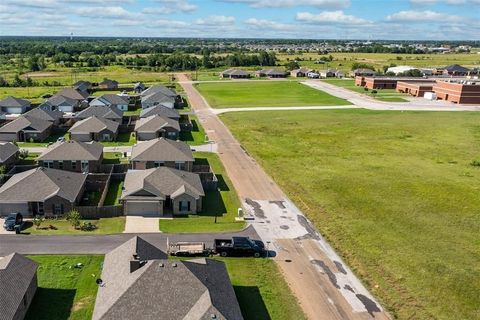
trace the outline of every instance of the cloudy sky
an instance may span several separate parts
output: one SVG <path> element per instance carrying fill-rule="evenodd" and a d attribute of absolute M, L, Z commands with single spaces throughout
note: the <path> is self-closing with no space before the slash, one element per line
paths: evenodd
<path fill-rule="evenodd" d="M 480 40 L 480 0 L 0 0 L 0 35 L 45 35 L 62 36 L 72 34 L 79 36 L 131 36 L 154 37 L 228 37 L 259 38 L 372 39 L 389 39 Z"/>

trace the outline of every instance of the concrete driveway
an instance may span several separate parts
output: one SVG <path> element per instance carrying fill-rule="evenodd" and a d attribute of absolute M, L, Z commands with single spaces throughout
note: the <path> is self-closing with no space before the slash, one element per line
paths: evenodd
<path fill-rule="evenodd" d="M 157 217 L 130 216 L 129 216 L 126 216 L 126 220 L 124 233 L 160 233 L 159 226 L 159 218 Z"/>
<path fill-rule="evenodd" d="M 0 218 L 0 234 L 15 234 L 15 232 L 13 231 L 6 231 L 3 227 L 4 222 L 4 218 Z"/>

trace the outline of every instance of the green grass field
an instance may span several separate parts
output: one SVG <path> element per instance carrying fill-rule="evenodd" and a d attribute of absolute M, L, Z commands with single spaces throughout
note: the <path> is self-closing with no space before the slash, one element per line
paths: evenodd
<path fill-rule="evenodd" d="M 480 167 L 471 165 L 472 161 L 480 159 L 480 113 L 366 111 L 362 110 L 332 110 L 328 111 L 224 113 L 221 117 L 246 149 L 251 153 L 297 205 L 302 209 L 395 318 L 404 319 L 479 319 L 480 267 L 480 199 L 478 195 L 480 176 Z"/>
<path fill-rule="evenodd" d="M 127 132 L 125 133 L 119 133 L 117 137 L 116 141 L 101 141 L 100 143 L 104 145 L 105 147 L 126 146 L 133 146 L 136 142 L 136 137 L 134 132 Z"/>
<path fill-rule="evenodd" d="M 245 107 L 277 107 L 300 106 L 329 105 L 346 105 L 351 104 L 345 100 L 332 96 L 324 92 L 310 88 L 295 81 L 276 81 L 254 82 L 248 81 L 244 82 L 206 83 L 197 84 L 197 88 L 200 92 L 207 100 L 212 108 Z"/>
<path fill-rule="evenodd" d="M 351 90 L 359 93 L 364 94 L 381 101 L 392 102 L 404 102 L 409 101 L 404 98 L 408 95 L 402 93 L 398 93 L 395 89 L 376 89 L 377 93 L 372 95 L 371 91 L 373 90 L 365 91 L 364 87 L 358 86 L 355 85 L 355 80 L 351 79 L 325 79 L 324 82 L 331 84 Z"/>
<path fill-rule="evenodd" d="M 197 117 L 193 115 L 190 115 L 189 117 L 193 127 L 191 132 L 183 131 L 180 132 L 180 140 L 181 140 L 190 145 L 201 145 L 206 143 L 205 138 L 206 133 L 205 132 Z"/>
<path fill-rule="evenodd" d="M 91 319 L 93 311 L 98 287 L 95 281 L 100 275 L 103 256 L 51 256 L 46 255 L 42 256 L 28 256 L 39 264 L 38 271 L 38 289 L 27 314 L 26 319 L 29 320 L 43 319 L 56 320 L 80 320 Z M 82 263 L 84 267 L 78 268 L 73 267 L 78 263 Z"/>
<path fill-rule="evenodd" d="M 235 218 L 237 214 L 237 209 L 241 207 L 239 198 L 231 182 L 226 174 L 225 170 L 217 155 L 213 153 L 201 152 L 195 152 L 194 156 L 197 162 L 208 163 L 218 178 L 218 187 L 221 191 L 207 191 L 203 201 L 203 210 L 197 215 L 191 215 L 187 217 L 176 217 L 170 220 L 160 220 L 160 230 L 163 232 L 177 233 L 214 232 L 222 232 L 235 231 L 243 229 L 245 225 L 243 222 L 235 222 Z M 217 223 L 214 222 L 217 215 Z"/>
<path fill-rule="evenodd" d="M 113 180 L 110 183 L 110 185 L 105 198 L 104 204 L 105 206 L 112 205 L 117 205 L 119 204 L 119 200 L 121 196 L 123 184 L 124 183 L 123 181 L 115 180 L 111 179 Z"/>
<path fill-rule="evenodd" d="M 30 221 L 26 221 L 25 227 L 21 232 L 34 235 L 84 235 L 107 234 L 113 234 L 122 233 L 125 228 L 125 217 L 114 217 L 112 218 L 86 219 L 81 219 L 81 225 L 85 222 L 89 222 L 96 225 L 98 227 L 93 231 L 86 231 L 76 230 L 68 221 L 61 219 L 45 219 L 38 230 Z"/>
<path fill-rule="evenodd" d="M 226 263 L 227 269 L 245 320 L 262 320 L 266 319 L 277 320 L 301 320 L 306 318 L 287 284 L 283 278 L 274 261 L 267 259 L 243 258 L 218 258 Z"/>

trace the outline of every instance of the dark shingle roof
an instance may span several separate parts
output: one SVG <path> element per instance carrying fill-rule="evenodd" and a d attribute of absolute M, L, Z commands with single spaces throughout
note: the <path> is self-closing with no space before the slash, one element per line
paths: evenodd
<path fill-rule="evenodd" d="M 98 133 L 106 129 L 112 132 L 117 132 L 119 125 L 119 123 L 103 118 L 95 116 L 90 117 L 82 120 L 75 123 L 68 131 L 72 133 Z"/>
<path fill-rule="evenodd" d="M 18 152 L 19 150 L 18 146 L 10 142 L 2 142 L 4 143 L 0 143 L 0 163 L 2 163 L 9 159 L 12 156 Z"/>
<path fill-rule="evenodd" d="M 87 99 L 89 95 L 87 92 L 77 90 L 73 88 L 66 88 L 55 94 L 52 98 L 56 96 L 63 96 L 74 100 L 81 101 Z"/>
<path fill-rule="evenodd" d="M 160 167 L 144 170 L 129 170 L 126 176 L 124 186 L 124 190 L 121 197 L 123 199 L 140 199 L 143 197 L 135 195 L 139 192 L 145 191 L 161 199 L 165 199 L 167 195 L 173 199 L 182 194 L 187 194 L 197 199 L 204 195 L 203 187 L 198 174 L 179 170 L 167 167 Z"/>
<path fill-rule="evenodd" d="M 108 105 L 120 105 L 127 104 L 129 103 L 128 99 L 129 101 L 128 97 L 122 96 L 120 96 L 116 94 L 102 94 L 104 95 L 98 97 L 93 100 L 92 100 L 91 104 L 94 101 L 100 101 Z"/>
<path fill-rule="evenodd" d="M 28 290 L 30 285 L 36 274 L 38 264 L 18 253 L 13 253 L 4 257 L 0 257 L 0 311 L 0 319 L 7 320 L 16 319 L 15 314 L 23 302 L 23 299 Z"/>
<path fill-rule="evenodd" d="M 150 95 L 154 93 L 160 93 L 166 96 L 172 97 L 174 98 L 178 95 L 174 90 L 162 85 L 154 85 L 144 90 L 141 94 L 141 96 L 146 96 Z"/>
<path fill-rule="evenodd" d="M 465 73 L 470 71 L 470 69 L 464 67 L 457 64 L 453 64 L 445 67 L 444 70 L 448 70 L 446 71 L 450 72 Z"/>
<path fill-rule="evenodd" d="M 35 108 L 31 110 L 24 114 L 24 116 L 29 116 L 40 119 L 53 122 L 58 120 L 63 117 L 63 112 L 62 112 L 58 110 L 46 110 L 38 108 Z"/>
<path fill-rule="evenodd" d="M 52 106 L 56 107 L 61 106 L 75 106 L 78 102 L 78 100 L 73 99 L 69 97 L 61 95 L 55 95 L 50 98 L 40 105 L 40 107 L 45 106 Z"/>
<path fill-rule="evenodd" d="M 117 108 L 116 107 L 108 106 L 91 106 L 84 110 L 83 110 L 75 115 L 76 120 L 77 119 L 84 119 L 88 118 L 92 116 L 95 116 L 107 119 L 122 119 L 123 117 L 123 112 Z"/>
<path fill-rule="evenodd" d="M 42 202 L 54 196 L 58 196 L 72 202 L 77 198 L 85 182 L 87 175 L 80 173 L 66 171 L 46 168 L 36 168 L 30 170 L 15 174 L 3 185 L 0 188 L 0 201 L 13 203 L 22 202 Z"/>
<path fill-rule="evenodd" d="M 159 115 L 168 118 L 176 120 L 180 119 L 180 115 L 178 111 L 161 105 L 156 105 L 142 110 L 140 114 L 140 118 L 145 118 L 154 115 Z"/>
<path fill-rule="evenodd" d="M 0 100 L 0 107 L 26 107 L 30 106 L 30 102 L 28 100 L 17 98 L 10 96 L 2 100 Z"/>
<path fill-rule="evenodd" d="M 193 154 L 190 147 L 184 141 L 177 141 L 161 138 L 140 142 L 133 146 L 132 150 L 131 159 L 133 161 L 194 161 Z"/>
<path fill-rule="evenodd" d="M 18 132 L 24 130 L 24 131 L 43 132 L 52 126 L 52 122 L 48 121 L 27 115 L 25 115 L 17 118 L 1 127 L 0 128 L 0 132 L 5 133 L 13 133 Z"/>
<path fill-rule="evenodd" d="M 102 279 L 106 285 L 98 290 L 93 316 L 94 320 L 121 319 L 135 319 L 140 313 L 144 319 L 163 319 L 167 320 L 188 319 L 211 320 L 215 315 L 215 319 L 242 320 L 242 315 L 224 263 L 220 261 L 208 259 L 200 259 L 184 261 L 175 261 L 150 257 L 153 245 L 139 237 L 134 237 L 105 256 L 102 273 Z M 134 254 L 138 254 L 138 258 L 143 262 L 138 270 L 131 272 L 130 263 Z M 161 255 L 158 250 L 155 255 Z M 142 251 L 147 251 L 145 256 Z"/>
<path fill-rule="evenodd" d="M 170 127 L 176 129 L 174 130 L 180 131 L 180 127 L 178 121 L 168 118 L 163 117 L 159 115 L 153 115 L 146 118 L 140 118 L 136 123 L 134 130 L 138 132 L 144 132 L 148 133 L 152 132 L 156 132 L 160 130 L 165 127 Z"/>
<path fill-rule="evenodd" d="M 164 94 L 160 92 L 153 93 L 145 96 L 143 96 L 141 100 L 142 104 L 145 103 L 158 105 L 162 105 L 162 103 L 169 103 L 174 104 L 175 102 L 175 98 Z"/>
<path fill-rule="evenodd" d="M 36 159 L 39 160 L 86 160 L 99 161 L 103 153 L 103 145 L 97 142 L 82 142 L 71 140 L 70 141 L 58 142 L 51 145 Z"/>

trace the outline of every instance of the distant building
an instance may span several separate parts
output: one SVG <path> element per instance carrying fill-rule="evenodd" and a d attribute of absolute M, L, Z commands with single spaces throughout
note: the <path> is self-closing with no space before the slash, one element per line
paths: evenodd
<path fill-rule="evenodd" d="M 136 82 L 138 83 L 135 83 L 133 88 L 135 93 L 139 94 L 143 91 L 144 91 L 146 87 L 145 84 L 141 82 Z"/>
<path fill-rule="evenodd" d="M 303 68 L 296 69 L 291 71 L 290 74 L 291 76 L 296 77 L 307 77 L 307 74 L 313 71 L 313 70 L 308 68 L 302 67 Z"/>
<path fill-rule="evenodd" d="M 105 79 L 105 80 L 97 84 L 99 89 L 112 90 L 116 90 L 118 89 L 118 85 L 119 83 L 117 81 L 109 79 Z"/>
<path fill-rule="evenodd" d="M 264 69 L 260 70 L 255 72 L 257 73 L 255 73 L 257 77 L 261 77 L 278 78 L 286 78 L 288 75 L 289 74 L 284 71 L 275 69 Z"/>
<path fill-rule="evenodd" d="M 84 92 L 89 92 L 92 88 L 92 83 L 87 81 L 80 80 L 75 83 L 74 83 L 72 87 L 76 90 Z"/>
<path fill-rule="evenodd" d="M 244 70 L 231 68 L 232 69 L 225 70 L 225 71 L 221 73 L 221 78 L 240 79 L 245 79 L 250 77 L 250 73 Z"/>
<path fill-rule="evenodd" d="M 88 104 L 91 106 L 104 106 L 109 107 L 111 106 L 118 109 L 122 111 L 128 111 L 129 101 L 129 97 L 127 96 L 123 96 L 115 94 L 104 94 L 98 97 L 97 97 Z"/>
<path fill-rule="evenodd" d="M 416 97 L 422 97 L 424 96 L 426 92 L 431 92 L 435 83 L 434 79 L 429 81 L 430 82 L 419 82 L 399 81 L 397 82 L 396 91 L 402 93 L 406 93 Z"/>
<path fill-rule="evenodd" d="M 359 68 L 352 71 L 351 71 L 350 75 L 353 77 L 362 76 L 367 77 L 371 77 L 375 75 L 376 73 L 375 71 L 370 69 L 364 68 Z"/>
<path fill-rule="evenodd" d="M 469 74 L 470 70 L 470 69 L 464 67 L 457 64 L 452 65 L 442 68 L 438 68 L 438 70 L 442 73 L 440 74 L 451 76 L 465 76 Z"/>

